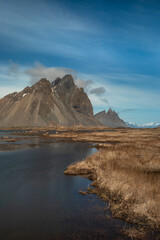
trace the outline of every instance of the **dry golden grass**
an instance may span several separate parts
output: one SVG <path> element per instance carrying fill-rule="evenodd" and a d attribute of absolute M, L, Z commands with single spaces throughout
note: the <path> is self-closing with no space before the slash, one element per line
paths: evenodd
<path fill-rule="evenodd" d="M 95 134 L 94 139 L 98 141 L 100 135 L 101 137 L 101 142 L 98 146 L 103 148 L 97 153 L 89 157 L 83 161 L 69 166 L 65 173 L 69 174 L 78 175 L 76 174 L 84 175 L 92 179 L 93 179 L 93 184 L 99 195 L 104 199 L 110 201 L 112 211 L 114 216 L 122 218 L 128 221 L 137 223 L 152 228 L 160 228 L 160 129 L 153 129 L 151 130 L 117 130 L 117 132 L 101 133 Z M 87 139 L 88 135 L 82 137 Z M 108 144 L 109 140 L 113 144 Z M 91 134 L 88 139 L 91 139 Z"/>

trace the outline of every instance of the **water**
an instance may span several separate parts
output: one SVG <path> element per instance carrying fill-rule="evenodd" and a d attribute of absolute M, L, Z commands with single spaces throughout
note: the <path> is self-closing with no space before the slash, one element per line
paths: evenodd
<path fill-rule="evenodd" d="M 91 181 L 81 177 L 67 176 L 62 173 L 67 166 L 75 161 L 83 159 L 94 151 L 92 148 L 89 148 L 87 143 L 57 143 L 52 141 L 48 144 L 42 144 L 42 138 L 35 138 L 34 142 L 34 147 L 24 150 L 5 152 L 0 152 L 0 240 L 21 240 L 71 239 L 81 240 L 90 239 L 127 239 L 118 232 L 124 223 L 113 218 L 106 219 L 106 214 L 104 210 L 105 204 L 102 200 L 98 199 L 96 195 L 89 195 L 83 196 L 79 194 L 79 190 L 86 190 Z"/>

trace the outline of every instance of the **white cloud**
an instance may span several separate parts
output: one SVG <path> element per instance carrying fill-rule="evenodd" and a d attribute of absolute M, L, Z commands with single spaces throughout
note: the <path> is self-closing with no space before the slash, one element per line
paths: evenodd
<path fill-rule="evenodd" d="M 31 84 L 33 84 L 40 80 L 42 78 L 46 78 L 50 81 L 52 82 L 53 81 L 58 77 L 62 78 L 63 76 L 67 74 L 71 74 L 75 75 L 77 73 L 73 70 L 68 68 L 56 67 L 50 67 L 48 68 L 41 64 L 37 62 L 32 68 L 26 70 L 25 73 L 31 77 Z"/>

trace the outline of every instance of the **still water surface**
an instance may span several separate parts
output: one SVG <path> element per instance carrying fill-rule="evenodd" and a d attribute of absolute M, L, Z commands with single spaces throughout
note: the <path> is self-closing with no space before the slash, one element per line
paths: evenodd
<path fill-rule="evenodd" d="M 86 190 L 91 181 L 84 178 L 64 175 L 63 172 L 67 166 L 75 161 L 80 160 L 91 154 L 94 150 L 85 143 L 58 143 L 54 142 L 47 144 L 43 144 L 39 147 L 40 138 L 35 138 L 36 143 L 34 147 L 26 150 L 6 152 L 0 152 L 0 240 L 9 240 L 66 239 L 78 239 L 82 240 L 89 239 L 128 239 L 121 235 L 119 231 L 123 224 L 122 222 L 113 218 L 106 218 L 106 214 L 104 210 L 105 206 L 104 202 L 98 199 L 96 195 L 89 195 L 83 196 L 79 194 L 79 190 Z"/>

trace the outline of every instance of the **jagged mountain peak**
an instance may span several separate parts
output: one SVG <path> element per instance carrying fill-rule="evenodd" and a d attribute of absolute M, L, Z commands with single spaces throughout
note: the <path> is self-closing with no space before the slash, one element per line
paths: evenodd
<path fill-rule="evenodd" d="M 59 93 L 60 94 L 69 94 L 74 91 L 77 87 L 74 82 L 72 75 L 66 75 L 61 79 L 59 78 L 54 81 L 53 84 L 53 85 L 55 88 Z"/>
<path fill-rule="evenodd" d="M 115 116 L 113 115 L 118 116 L 118 115 L 115 111 L 110 108 L 109 109 L 107 113 L 107 115 L 112 115 Z"/>
<path fill-rule="evenodd" d="M 79 89 L 74 83 L 72 75 L 66 75 L 62 78 L 58 78 L 52 83 L 45 78 L 40 79 L 39 81 L 30 87 L 27 87 L 20 92 L 10 94 L 0 100 L 0 126 L 36 126 L 61 125 L 80 125 L 78 124 L 94 126 L 100 123 L 94 118 L 93 113 L 93 108 L 91 103 L 87 95 L 82 88 Z"/>
<path fill-rule="evenodd" d="M 106 112 L 105 110 L 100 112 L 95 115 L 95 118 L 99 121 L 104 125 L 108 126 L 109 127 L 127 127 L 127 126 L 123 120 L 119 118 L 118 114 L 110 108 L 109 109 L 107 113 Z"/>
<path fill-rule="evenodd" d="M 67 89 L 69 89 L 74 86 L 75 86 L 74 81 L 74 80 L 71 74 L 67 74 L 62 78 L 59 77 L 55 79 L 52 83 L 53 86 L 56 86 L 60 84 L 60 85 L 64 84 Z"/>
<path fill-rule="evenodd" d="M 62 81 L 72 84 L 74 83 L 74 82 L 73 78 L 71 74 L 66 74 L 62 79 Z"/>
<path fill-rule="evenodd" d="M 45 78 L 42 78 L 31 87 L 43 85 L 44 86 L 50 86 L 51 85 L 50 81 Z"/>
<path fill-rule="evenodd" d="M 103 111 L 99 112 L 99 114 L 104 114 L 102 115 L 106 114 L 106 112 L 104 109 Z M 96 113 L 95 115 L 97 115 Z"/>
<path fill-rule="evenodd" d="M 85 93 L 83 88 L 78 88 L 75 84 L 72 75 L 68 74 L 61 79 L 62 78 L 58 78 L 54 81 L 52 83 L 54 93 L 56 93 L 64 103 L 69 105 L 77 111 L 78 113 L 83 114 L 89 116 L 93 116 L 93 108 L 91 103 L 86 93 Z"/>
<path fill-rule="evenodd" d="M 52 83 L 53 86 L 55 86 L 61 82 L 59 81 L 63 80 L 59 77 L 55 79 Z"/>
<path fill-rule="evenodd" d="M 109 107 L 108 113 L 113 113 L 113 110 L 110 108 Z"/>

